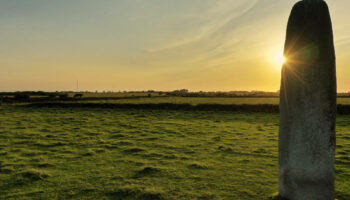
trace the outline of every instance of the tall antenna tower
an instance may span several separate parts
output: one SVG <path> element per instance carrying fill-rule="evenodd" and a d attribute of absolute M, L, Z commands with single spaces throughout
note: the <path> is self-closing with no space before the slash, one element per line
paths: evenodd
<path fill-rule="evenodd" d="M 77 79 L 76 84 L 76 91 L 80 90 L 79 89 L 79 81 Z"/>

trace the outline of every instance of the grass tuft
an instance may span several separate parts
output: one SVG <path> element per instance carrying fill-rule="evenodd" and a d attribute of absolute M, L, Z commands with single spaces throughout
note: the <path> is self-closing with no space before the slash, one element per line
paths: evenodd
<path fill-rule="evenodd" d="M 137 147 L 133 148 L 129 148 L 124 150 L 124 152 L 131 153 L 145 152 L 147 150 L 140 148 L 135 148 Z"/>
<path fill-rule="evenodd" d="M 115 135 L 111 135 L 112 140 L 114 137 L 116 139 L 125 137 L 125 135 L 121 134 L 113 134 Z"/>
<path fill-rule="evenodd" d="M 3 166 L 5 167 L 0 167 L 0 173 L 9 174 L 13 172 L 15 170 L 13 166 Z"/>
<path fill-rule="evenodd" d="M 137 186 L 133 185 L 129 185 L 131 186 L 126 186 L 118 188 L 116 191 L 112 192 L 109 193 L 109 195 L 113 196 L 113 199 L 118 200 L 132 199 L 147 200 L 164 200 L 164 192 L 154 188 L 150 188 L 142 189 Z"/>
<path fill-rule="evenodd" d="M 55 167 L 55 165 L 53 164 L 48 163 L 44 162 L 42 163 L 40 163 L 36 165 L 38 168 L 44 168 Z"/>
<path fill-rule="evenodd" d="M 234 150 L 232 148 L 224 146 L 219 146 L 218 149 L 219 150 L 223 152 L 230 153 L 234 152 Z"/>
<path fill-rule="evenodd" d="M 159 168 L 146 166 L 147 167 L 145 167 L 140 170 L 136 172 L 136 177 L 140 176 L 144 176 L 157 174 L 161 172 L 161 170 Z"/>
<path fill-rule="evenodd" d="M 49 174 L 46 172 L 42 170 L 34 169 L 29 169 L 27 170 L 26 170 L 18 174 L 20 177 L 34 181 L 41 180 L 45 179 L 45 178 L 49 177 Z"/>
<path fill-rule="evenodd" d="M 202 163 L 196 162 L 189 164 L 189 167 L 195 169 L 208 169 L 210 168 L 206 165 Z"/>

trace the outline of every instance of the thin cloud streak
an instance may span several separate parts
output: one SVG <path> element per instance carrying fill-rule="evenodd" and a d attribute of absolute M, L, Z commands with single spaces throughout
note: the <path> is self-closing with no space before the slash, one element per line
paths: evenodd
<path fill-rule="evenodd" d="M 192 31 L 195 32 L 199 32 L 199 34 L 192 35 L 179 40 L 172 41 L 168 41 L 169 44 L 163 46 L 147 49 L 146 51 L 151 53 L 171 50 L 179 47 L 193 43 L 199 42 L 205 39 L 211 38 L 212 36 L 221 32 L 221 29 L 225 28 L 229 24 L 230 24 L 251 10 L 257 2 L 259 0 L 249 1 L 243 2 L 243 4 L 231 10 L 226 11 L 218 10 L 215 14 L 219 15 L 220 12 L 223 17 L 219 17 L 212 19 L 207 23 L 206 27 L 194 27 L 194 29 L 201 29 L 201 31 Z M 228 2 L 225 8 L 230 8 L 229 3 L 233 2 Z"/>

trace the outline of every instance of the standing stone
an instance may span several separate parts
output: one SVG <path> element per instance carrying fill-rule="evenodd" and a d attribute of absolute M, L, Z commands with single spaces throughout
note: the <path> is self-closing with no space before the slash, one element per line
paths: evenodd
<path fill-rule="evenodd" d="M 279 193 L 281 197 L 291 200 L 333 200 L 335 196 L 334 185 L 335 124 L 336 114 L 336 80 L 335 57 L 331 20 L 327 4 L 322 0 L 301 0 L 293 8 L 288 22 L 284 55 L 287 60 L 282 69 L 282 76 L 280 98 L 280 119 L 279 142 Z"/>

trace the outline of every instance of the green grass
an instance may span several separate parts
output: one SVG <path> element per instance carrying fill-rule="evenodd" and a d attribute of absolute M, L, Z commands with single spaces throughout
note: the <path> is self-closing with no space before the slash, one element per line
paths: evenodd
<path fill-rule="evenodd" d="M 278 104 L 279 102 L 279 98 L 232 98 L 210 97 L 153 97 L 151 98 L 146 97 L 142 98 L 123 99 L 105 100 L 84 100 L 84 102 L 95 103 L 120 103 L 143 104 L 157 104 L 161 103 L 182 104 L 189 104 L 193 105 L 204 104 L 234 104 L 238 105 L 245 104 Z"/>
<path fill-rule="evenodd" d="M 277 191 L 278 163 L 278 114 L 201 111 L 136 110 L 92 108 L 88 109 L 74 108 L 34 108 L 10 106 L 1 106 L 0 112 L 0 199 L 119 199 L 123 200 L 134 199 L 154 200 L 161 199 L 267 199 Z M 337 123 L 336 188 L 338 200 L 350 199 L 350 116 L 338 116 Z"/>
<path fill-rule="evenodd" d="M 83 100 L 83 102 L 98 103 L 120 103 L 143 104 L 148 104 L 146 103 L 153 104 L 161 103 L 184 104 L 190 104 L 194 105 L 203 104 L 226 104 L 224 105 L 233 104 L 237 105 L 248 104 L 270 104 L 279 105 L 279 98 L 264 98 L 266 97 L 248 98 L 244 97 L 240 98 L 234 97 L 230 98 L 218 97 L 154 97 L 150 98 L 146 97 L 141 98 L 123 99 L 101 100 Z M 346 105 L 350 105 L 350 98 L 338 98 L 338 104 Z"/>
<path fill-rule="evenodd" d="M 157 92 L 136 92 L 118 93 L 91 93 L 81 92 L 83 93 L 77 92 L 70 92 L 68 93 L 67 93 L 69 97 L 74 97 L 75 94 L 83 94 L 83 98 L 115 98 L 132 97 L 147 97 L 149 94 L 154 97 L 157 96 L 161 96 L 164 94 L 160 94 Z"/>

